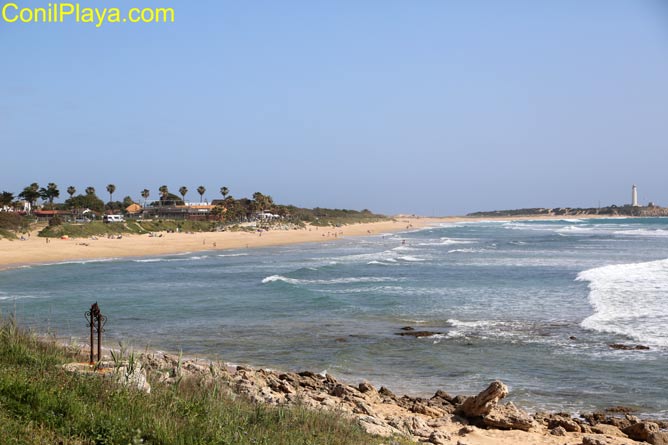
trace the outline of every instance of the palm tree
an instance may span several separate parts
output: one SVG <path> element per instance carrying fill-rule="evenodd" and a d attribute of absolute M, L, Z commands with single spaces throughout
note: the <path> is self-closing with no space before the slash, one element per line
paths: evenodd
<path fill-rule="evenodd" d="M 185 186 L 183 186 L 179 188 L 179 193 L 180 193 L 185 205 L 185 197 L 188 192 L 188 188 Z"/>
<path fill-rule="evenodd" d="M 141 196 L 143 197 L 145 201 L 144 206 L 146 206 L 146 204 L 147 200 L 150 195 L 150 191 L 147 189 L 143 189 L 141 192 Z"/>
<path fill-rule="evenodd" d="M 220 192 L 222 195 L 224 200 L 228 195 L 229 193 L 229 189 L 226 187 L 224 186 L 220 188 Z"/>
<path fill-rule="evenodd" d="M 113 184 L 108 184 L 106 187 L 106 189 L 110 196 L 110 198 L 109 202 L 111 202 L 113 201 L 112 196 L 116 189 L 116 186 Z"/>
<path fill-rule="evenodd" d="M 70 186 L 67 188 L 67 192 L 70 196 L 70 200 L 76 192 L 76 188 L 74 186 Z"/>
<path fill-rule="evenodd" d="M 200 185 L 197 189 L 197 191 L 200 195 L 200 203 L 202 202 L 204 193 L 206 192 L 206 188 L 204 186 Z"/>
<path fill-rule="evenodd" d="M 54 198 L 58 198 L 60 193 L 56 184 L 54 183 L 48 183 L 46 188 L 42 187 L 39 191 L 40 196 L 45 200 L 48 200 L 51 208 L 53 207 Z"/>
<path fill-rule="evenodd" d="M 85 189 L 86 196 L 87 195 L 95 195 L 95 188 L 91 186 L 90 186 Z"/>
<path fill-rule="evenodd" d="M 168 187 L 167 185 L 161 185 L 163 186 L 159 187 L 159 192 L 161 196 L 160 199 L 161 204 L 166 200 L 169 194 Z"/>

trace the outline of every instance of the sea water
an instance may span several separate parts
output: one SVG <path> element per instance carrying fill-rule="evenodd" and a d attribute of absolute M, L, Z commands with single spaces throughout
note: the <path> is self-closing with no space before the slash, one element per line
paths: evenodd
<path fill-rule="evenodd" d="M 634 406 L 639 413 L 667 419 L 668 413 L 668 220 L 659 218 L 636 219 L 576 219 L 446 224 L 410 232 L 279 247 L 194 253 L 147 258 L 73 262 L 0 271 L 0 309 L 4 315 L 15 312 L 19 322 L 41 332 L 86 340 L 85 310 L 96 300 L 108 317 L 104 340 L 110 347 L 121 342 L 141 350 L 147 348 L 274 369 L 325 371 L 352 384 L 364 380 L 400 393 L 427 397 L 440 388 L 454 394 L 474 394 L 499 378 L 511 387 L 510 399 L 525 409 L 582 412 L 618 405 Z M 395 335 L 405 326 L 436 333 L 422 338 Z M 614 350 L 609 344 L 646 345 L 650 350 Z"/>

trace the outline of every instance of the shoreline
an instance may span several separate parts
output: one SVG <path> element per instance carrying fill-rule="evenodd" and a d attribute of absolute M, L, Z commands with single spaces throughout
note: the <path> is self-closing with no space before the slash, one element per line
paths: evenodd
<path fill-rule="evenodd" d="M 121 239 L 100 237 L 94 240 L 89 238 L 51 239 L 38 237 L 36 231 L 31 232 L 27 241 L 0 239 L 0 271 L 28 266 L 49 265 L 72 261 L 107 260 L 136 257 L 149 257 L 207 251 L 217 251 L 337 241 L 344 238 L 369 236 L 423 229 L 440 224 L 493 221 L 497 222 L 547 220 L 582 219 L 601 219 L 605 216 L 589 216 L 585 218 L 573 218 L 553 216 L 528 216 L 483 218 L 459 216 L 441 217 L 424 217 L 399 215 L 388 221 L 352 224 L 334 228 L 309 226 L 303 229 L 283 230 L 273 230 L 261 232 L 230 232 L 162 233 L 160 237 L 149 237 L 149 235 L 124 235 Z"/>

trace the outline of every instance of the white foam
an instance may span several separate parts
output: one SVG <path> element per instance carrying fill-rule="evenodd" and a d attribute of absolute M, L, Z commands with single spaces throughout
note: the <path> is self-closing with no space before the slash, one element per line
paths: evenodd
<path fill-rule="evenodd" d="M 438 241 L 433 241 L 425 242 L 417 244 L 419 246 L 440 246 L 458 244 L 469 244 L 476 243 L 476 240 L 460 238 L 453 238 L 443 237 Z"/>
<path fill-rule="evenodd" d="M 448 253 L 478 253 L 484 251 L 484 249 L 462 248 L 464 249 L 453 249 L 448 251 Z"/>
<path fill-rule="evenodd" d="M 594 314 L 582 321 L 581 326 L 596 331 L 622 335 L 641 343 L 661 347 L 668 347 L 668 332 L 665 328 L 668 324 L 668 259 L 657 261 L 638 263 L 611 265 L 587 270 L 580 273 L 576 279 L 589 282 L 589 300 L 594 310 Z"/>
<path fill-rule="evenodd" d="M 656 229 L 652 230 L 648 229 L 632 229 L 630 230 L 622 230 L 613 232 L 616 235 L 638 236 L 657 237 L 668 237 L 668 230 L 660 229 Z"/>
<path fill-rule="evenodd" d="M 280 281 L 291 284 L 316 284 L 323 285 L 357 283 L 370 283 L 391 282 L 402 281 L 398 278 L 388 277 L 349 277 L 337 278 L 326 280 L 312 280 L 291 278 L 280 275 L 273 275 L 267 277 L 262 280 L 263 284 Z"/>
<path fill-rule="evenodd" d="M 427 260 L 425 259 L 413 256 L 401 256 L 397 258 L 399 259 L 408 262 L 422 262 Z"/>
<path fill-rule="evenodd" d="M 220 254 L 216 256 L 221 257 L 235 257 L 244 256 L 248 256 L 248 254 L 246 253 L 235 253 L 233 254 Z"/>

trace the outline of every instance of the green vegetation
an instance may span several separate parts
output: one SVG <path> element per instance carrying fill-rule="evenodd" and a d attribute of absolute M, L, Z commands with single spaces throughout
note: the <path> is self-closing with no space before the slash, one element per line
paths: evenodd
<path fill-rule="evenodd" d="M 299 208 L 292 206 L 277 206 L 284 208 L 286 213 L 290 215 L 290 218 L 297 221 L 306 222 L 316 226 L 337 226 L 351 224 L 376 222 L 390 220 L 385 215 L 375 214 L 368 210 L 364 210 L 360 211 L 344 209 L 333 209 L 317 208 L 311 209 Z"/>
<path fill-rule="evenodd" d="M 657 207 L 652 205 L 645 207 L 634 207 L 630 205 L 619 206 L 615 205 L 605 207 L 593 208 L 530 208 L 507 210 L 486 211 L 471 213 L 466 215 L 472 217 L 503 217 L 526 216 L 580 216 L 593 215 L 616 216 L 668 216 L 668 209 Z"/>
<path fill-rule="evenodd" d="M 152 393 L 148 394 L 114 384 L 111 380 L 68 373 L 59 365 L 86 359 L 50 343 L 41 341 L 17 328 L 13 320 L 0 321 L 0 438 L 3 445 L 60 444 L 94 445 L 162 444 L 231 444 L 302 445 L 313 444 L 344 445 L 381 444 L 389 441 L 365 434 L 359 426 L 332 413 L 310 411 L 301 407 L 289 408 L 258 405 L 229 394 L 221 380 L 181 380 L 174 384 L 160 384 L 152 380 Z"/>
<path fill-rule="evenodd" d="M 216 224 L 204 221 L 172 220 L 155 220 L 153 221 L 129 221 L 125 223 L 104 223 L 100 221 L 78 224 L 70 224 L 50 225 L 38 233 L 40 237 L 58 238 L 63 236 L 67 236 L 73 238 L 85 238 L 93 236 L 101 236 L 131 234 L 147 234 L 151 232 L 170 231 L 195 232 L 204 232 L 216 230 Z"/>
<path fill-rule="evenodd" d="M 0 212 L 0 238 L 17 239 L 16 233 L 28 231 L 30 222 L 28 218 L 15 213 L 5 212 Z"/>

